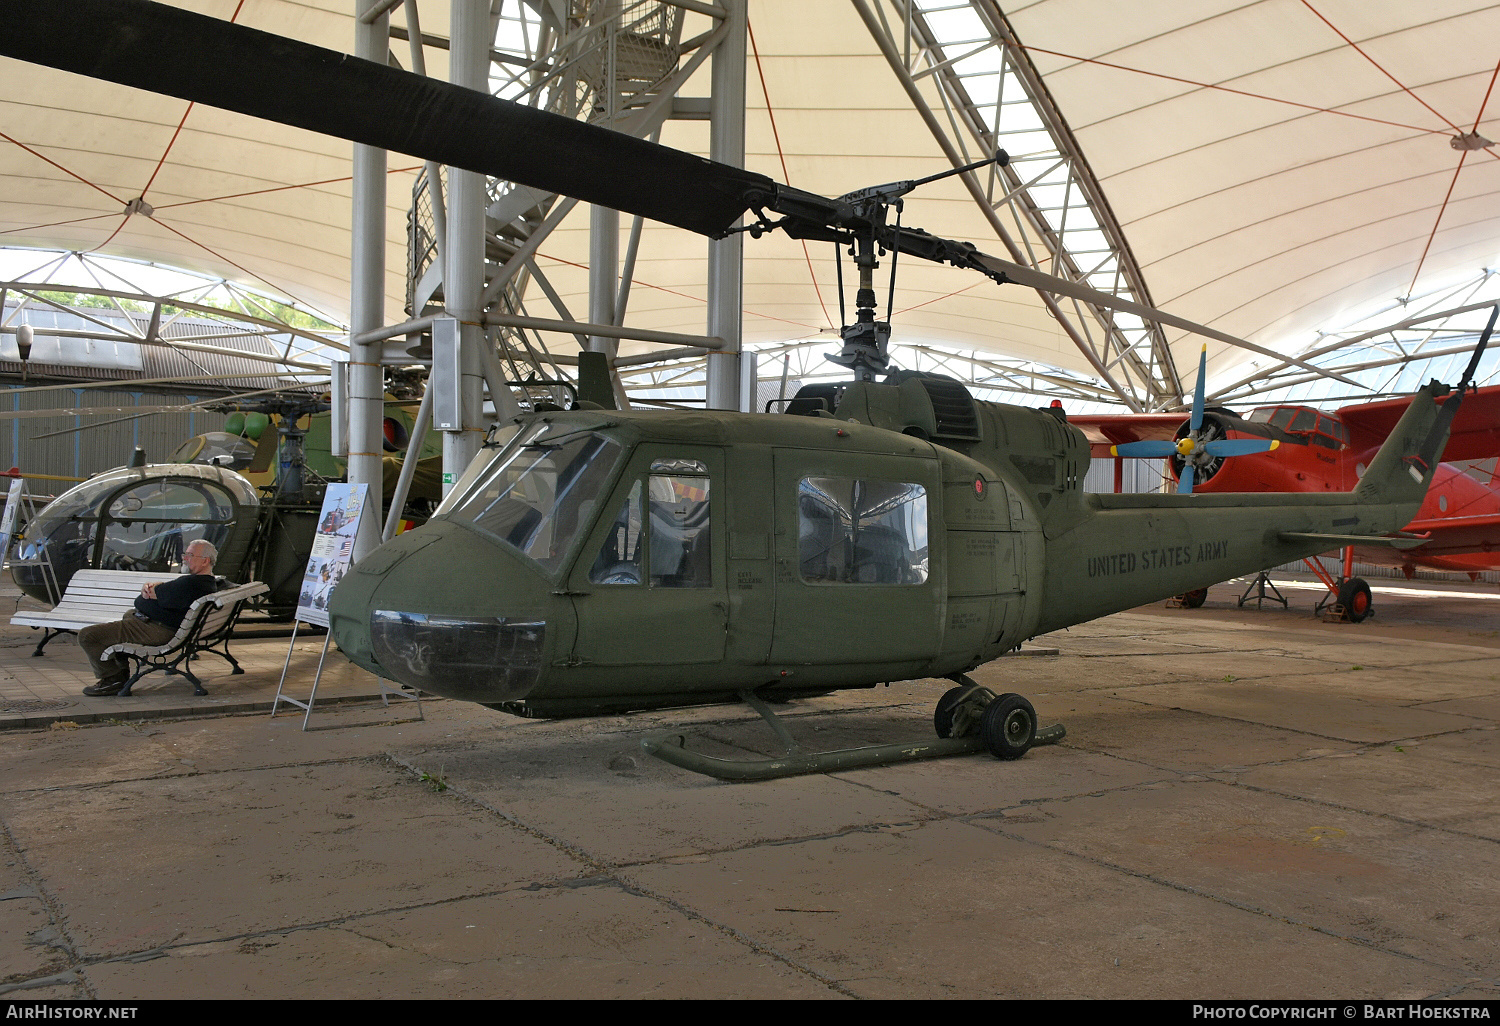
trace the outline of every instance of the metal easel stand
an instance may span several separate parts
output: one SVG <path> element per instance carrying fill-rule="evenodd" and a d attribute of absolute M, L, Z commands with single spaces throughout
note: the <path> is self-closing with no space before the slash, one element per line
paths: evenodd
<path fill-rule="evenodd" d="M 1279 591 L 1271 580 L 1268 572 L 1261 571 L 1238 600 L 1238 606 L 1243 607 L 1250 601 L 1254 601 L 1258 609 L 1262 608 L 1263 601 L 1279 602 L 1284 609 L 1289 608 L 1288 601 Z M 1267 595 L 1267 588 L 1272 593 Z M 1252 600 L 1252 591 L 1255 595 Z"/>
<path fill-rule="evenodd" d="M 12 551 L 25 536 L 25 530 L 36 520 L 37 514 L 49 503 L 30 493 L 25 479 L 12 470 L 9 475 L 0 473 L 0 477 L 12 476 L 12 484 L 7 495 L 3 514 L 0 514 L 0 534 L 5 539 L 0 554 L 0 564 L 8 562 Z M 51 602 L 54 606 L 61 601 L 63 590 L 60 586 L 49 548 L 44 546 L 39 549 L 42 577 Z M 22 509 L 25 513 L 25 528 L 16 530 Z M 44 632 L 44 640 L 33 654 L 40 656 L 42 646 L 50 639 Z M 18 593 L 17 608 L 22 597 Z M 52 637 L 64 632 L 54 631 Z"/>
<path fill-rule="evenodd" d="M 283 694 L 292 653 L 294 649 L 297 633 L 302 621 L 295 620 L 287 655 L 270 715 L 274 718 L 281 702 L 285 702 L 304 710 L 303 731 L 309 730 L 309 723 L 332 635 L 331 630 L 326 634 L 312 688 L 308 698 L 305 702 Z M 391 696 L 417 702 L 417 721 L 425 721 L 419 691 L 388 687 L 383 679 L 377 675 L 377 682 L 380 689 L 383 706 L 389 708 Z"/>

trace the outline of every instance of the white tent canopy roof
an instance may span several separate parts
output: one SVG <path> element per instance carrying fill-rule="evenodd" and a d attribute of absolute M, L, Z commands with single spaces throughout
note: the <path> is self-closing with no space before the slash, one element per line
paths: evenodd
<path fill-rule="evenodd" d="M 1158 306 L 1280 351 L 1360 307 L 1492 265 L 1500 258 L 1500 157 L 1494 147 L 1459 151 L 1449 141 L 1473 131 L 1494 138 L 1500 126 L 1485 105 L 1494 79 L 1500 8 L 1461 0 L 1257 0 L 1197 0 L 1123 6 L 1112 0 L 1038 0 L 1002 5 L 1105 190 Z M 0 58 L 0 245 L 96 250 L 187 267 L 276 292 L 338 320 L 348 320 L 349 143 Z M 753 46 L 748 75 L 747 165 L 772 177 L 824 195 L 939 171 L 949 166 L 849 2 L 755 0 L 750 7 Z M 895 304 L 897 338 L 977 349 L 1086 373 L 1088 364 L 1031 292 L 951 269 L 904 260 Z M 776 237 L 746 242 L 745 335 L 748 342 L 784 341 L 835 329 L 839 317 L 831 249 Z M 704 326 L 706 243 L 678 229 L 647 225 L 627 321 L 635 326 L 696 334 Z M 354 0 L 192 0 L 179 6 L 341 50 L 352 50 Z M 908 197 L 905 222 L 1005 255 L 963 188 L 950 179 Z M 389 155 L 386 319 L 405 319 L 406 214 L 418 160 Z M 542 246 L 540 262 L 577 316 L 586 313 L 587 213 L 582 207 Z M 706 123 L 668 122 L 662 142 L 706 153 Z M 972 15 L 963 2 L 948 16 L 924 1 L 931 22 L 962 34 Z M 1179 368 L 1195 364 L 1199 340 L 1169 330 Z M 446 36 L 447 4 L 423 4 L 423 30 Z M 1210 344 L 1218 370 L 1243 362 L 1245 354 Z M 428 48 L 428 71 L 443 74 L 447 54 Z M 154 212 L 126 217 L 125 204 L 139 196 Z M 686 91 L 707 92 L 706 71 Z"/>

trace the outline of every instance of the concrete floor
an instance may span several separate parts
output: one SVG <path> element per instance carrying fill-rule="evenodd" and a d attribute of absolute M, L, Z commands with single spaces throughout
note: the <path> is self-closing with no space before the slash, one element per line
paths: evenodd
<path fill-rule="evenodd" d="M 1313 620 L 1313 590 L 1286 587 L 1293 611 L 1235 609 L 1241 586 L 1219 586 L 1201 611 L 1146 607 L 1041 639 L 1060 655 L 1001 659 L 975 675 L 992 688 L 1028 694 L 1044 722 L 1063 721 L 1068 739 L 1008 764 L 979 756 L 754 784 L 715 783 L 644 757 L 638 739 L 650 730 L 683 725 L 710 752 L 772 752 L 770 735 L 748 711 L 722 708 L 563 722 L 526 721 L 448 700 L 381 707 L 371 680 L 335 657 L 308 733 L 300 715 L 266 716 L 289 647 L 286 638 L 235 643 L 248 674 L 230 678 L 206 660 L 208 698 L 193 699 L 182 680 L 155 677 L 131 699 L 85 699 L 86 661 L 67 637 L 33 660 L 31 632 L 0 627 L 0 879 L 0 990 L 12 999 L 297 997 L 1448 998 L 1500 998 L 1500 642 L 1496 588 L 1376 583 L 1376 618 L 1359 626 Z M 928 681 L 795 703 L 785 711 L 793 734 L 823 748 L 929 736 L 932 704 L 947 682 Z M 299 642 L 290 674 L 305 694 L 322 643 Z"/>

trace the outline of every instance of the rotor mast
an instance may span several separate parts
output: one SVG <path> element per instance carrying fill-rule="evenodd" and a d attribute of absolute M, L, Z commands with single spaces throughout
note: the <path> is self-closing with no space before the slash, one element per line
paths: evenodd
<path fill-rule="evenodd" d="M 887 369 L 889 363 L 888 350 L 891 328 L 889 321 L 878 321 L 875 316 L 876 296 L 873 285 L 873 273 L 878 264 L 878 250 L 873 233 L 858 235 L 853 245 L 853 259 L 858 272 L 855 322 L 841 326 L 841 335 L 844 345 L 839 354 L 827 356 L 828 360 L 851 369 L 858 381 L 872 381 Z M 883 222 L 883 208 L 879 214 Z"/>

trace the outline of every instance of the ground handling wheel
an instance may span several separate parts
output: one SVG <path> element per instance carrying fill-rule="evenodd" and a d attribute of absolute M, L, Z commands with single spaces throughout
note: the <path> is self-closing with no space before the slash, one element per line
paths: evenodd
<path fill-rule="evenodd" d="M 1208 588 L 1202 588 L 1183 593 L 1175 597 L 1183 608 L 1195 609 L 1203 606 L 1208 595 Z"/>
<path fill-rule="evenodd" d="M 936 705 L 933 717 L 935 732 L 939 738 L 966 737 L 978 732 L 979 721 L 984 707 L 995 699 L 995 693 L 963 676 L 964 683 L 945 692 Z"/>
<path fill-rule="evenodd" d="M 1017 694 L 1004 694 L 995 699 L 985 710 L 980 722 L 980 735 L 987 748 L 997 759 L 1010 760 L 1019 758 L 1029 750 L 1036 738 L 1037 722 L 1035 710 L 1027 699 Z"/>

